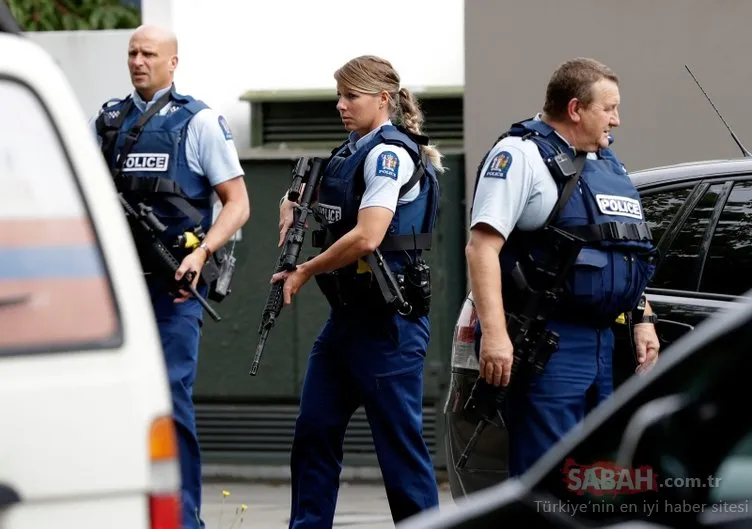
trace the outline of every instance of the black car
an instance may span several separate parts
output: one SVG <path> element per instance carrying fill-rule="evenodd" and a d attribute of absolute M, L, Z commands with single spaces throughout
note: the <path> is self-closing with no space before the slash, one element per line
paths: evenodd
<path fill-rule="evenodd" d="M 397 526 L 401 529 L 452 529 L 488 527 L 574 528 L 667 529 L 752 527 L 752 416 L 748 409 L 749 374 L 752 370 L 752 298 L 732 305 L 705 321 L 671 345 L 653 369 L 645 375 L 633 377 L 624 382 L 613 395 L 534 464 L 525 474 L 468 496 L 452 504 L 417 515 Z"/>
<path fill-rule="evenodd" d="M 642 197 L 644 212 L 660 251 L 661 258 L 654 277 L 647 290 L 647 298 L 659 318 L 657 328 L 662 350 L 717 311 L 738 305 L 752 286 L 752 157 L 735 160 L 709 161 L 681 164 L 635 172 L 630 175 Z M 507 478 L 506 430 L 498 427 L 487 427 L 462 470 L 455 466 L 478 422 L 477 414 L 464 411 L 464 405 L 478 376 L 478 365 L 474 350 L 473 329 L 477 318 L 470 293 L 465 301 L 456 324 L 451 356 L 451 378 L 444 407 L 447 472 L 453 498 L 457 498 L 501 482 Z M 618 345 L 614 358 L 615 388 L 631 377 L 635 364 L 626 325 L 614 324 Z"/>

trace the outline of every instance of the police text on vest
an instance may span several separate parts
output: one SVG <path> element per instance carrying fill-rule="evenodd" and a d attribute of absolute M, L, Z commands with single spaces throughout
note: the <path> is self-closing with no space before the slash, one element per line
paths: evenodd
<path fill-rule="evenodd" d="M 163 172 L 167 171 L 169 160 L 169 154 L 163 153 L 132 153 L 127 156 L 123 169 L 124 172 L 133 171 L 142 171 Z"/>
<path fill-rule="evenodd" d="M 326 204 L 318 203 L 316 207 L 316 212 L 327 224 L 331 224 L 341 220 L 342 216 L 340 206 L 335 206 Z"/>
<path fill-rule="evenodd" d="M 642 214 L 640 202 L 634 199 L 626 197 L 610 195 L 597 194 L 595 198 L 601 213 L 605 215 L 609 215 L 624 216 L 642 220 Z"/>

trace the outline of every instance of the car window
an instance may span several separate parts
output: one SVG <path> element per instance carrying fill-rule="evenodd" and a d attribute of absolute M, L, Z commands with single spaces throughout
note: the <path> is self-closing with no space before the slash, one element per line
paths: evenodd
<path fill-rule="evenodd" d="M 749 501 L 752 488 L 752 431 L 737 443 L 733 447 L 723 460 L 714 474 L 713 486 L 709 492 L 709 499 L 714 503 L 727 502 Z"/>
<path fill-rule="evenodd" d="M 746 390 L 752 357 L 746 354 L 752 333 L 748 316 L 732 329 L 705 342 L 691 354 L 677 360 L 609 413 L 603 422 L 567 452 L 558 451 L 558 461 L 551 463 L 545 476 L 537 481 L 532 490 L 548 504 L 567 506 L 569 513 L 579 519 L 608 519 L 612 521 L 643 518 L 658 524 L 670 520 L 682 505 L 705 505 L 708 513 L 741 512 L 723 509 L 732 502 L 742 502 L 745 509 L 742 514 L 750 516 L 749 500 L 752 487 L 752 423 L 744 405 L 747 400 Z M 654 421 L 642 431 L 640 441 L 626 464 L 618 460 L 625 440 L 628 447 L 635 439 L 626 433 L 637 417 Z M 684 403 L 677 412 L 658 419 L 656 404 L 665 398 L 671 399 L 678 395 Z M 690 342 L 685 347 L 696 348 Z"/>
<path fill-rule="evenodd" d="M 691 186 L 679 189 L 674 189 L 650 193 L 646 194 L 641 198 L 643 207 L 643 214 L 646 221 L 650 228 L 653 238 L 654 243 L 657 244 L 674 218 L 676 214 L 687 199 L 693 188 Z"/>
<path fill-rule="evenodd" d="M 734 186 L 722 212 L 711 242 L 704 266 L 700 291 L 733 295 L 740 295 L 752 288 L 752 247 L 752 182 L 738 182 Z"/>
<path fill-rule="evenodd" d="M 0 177 L 0 355 L 85 349 L 112 342 L 120 328 L 107 274 L 95 235 L 70 164 L 54 127 L 40 101 L 26 85 L 7 79 L 0 79 Z"/>
<path fill-rule="evenodd" d="M 710 218 L 723 187 L 722 182 L 709 187 L 681 227 L 670 246 L 665 252 L 650 286 L 658 288 L 693 291 L 697 290 L 697 280 L 699 273 L 701 243 Z"/>

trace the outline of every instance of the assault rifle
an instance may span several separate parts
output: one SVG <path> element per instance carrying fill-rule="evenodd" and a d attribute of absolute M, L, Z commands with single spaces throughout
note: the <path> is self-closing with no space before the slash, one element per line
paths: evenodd
<path fill-rule="evenodd" d="M 293 180 L 287 195 L 288 199 L 297 203 L 294 210 L 294 221 L 287 234 L 274 271 L 295 271 L 304 240 L 307 218 L 313 212 L 311 202 L 320 180 L 326 163 L 326 159 L 314 157 L 300 157 L 293 171 Z M 284 281 L 279 281 L 272 284 L 262 315 L 258 331 L 259 339 L 255 354 L 249 374 L 253 376 L 257 374 L 267 339 L 270 331 L 274 326 L 283 306 L 283 293 Z"/>
<path fill-rule="evenodd" d="M 528 262 L 533 266 L 524 270 L 518 260 L 511 274 L 525 302 L 519 314 L 506 313 L 507 331 L 514 348 L 510 380 L 506 386 L 494 386 L 487 383 L 481 374 L 472 389 L 464 409 L 477 411 L 481 417 L 464 451 L 456 463 L 457 470 L 464 468 L 482 433 L 489 424 L 504 427 L 502 408 L 511 386 L 525 385 L 533 375 L 541 373 L 553 353 L 558 349 L 558 333 L 546 329 L 546 320 L 560 298 L 566 278 L 584 244 L 584 240 L 550 225 L 543 230 L 548 239 L 546 248 L 550 249 L 546 263 L 538 263 L 529 255 Z"/>
<path fill-rule="evenodd" d="M 135 208 L 123 197 L 122 193 L 117 193 L 133 231 L 134 238 L 140 248 L 148 250 L 150 261 L 157 267 L 159 272 L 166 282 L 175 282 L 174 275 L 181 265 L 161 240 L 159 235 L 167 229 L 165 225 L 160 222 L 150 207 L 139 201 Z M 192 284 L 196 272 L 188 271 L 177 283 L 177 288 L 190 292 L 199 302 L 213 320 L 220 321 L 220 316 L 198 292 Z"/>

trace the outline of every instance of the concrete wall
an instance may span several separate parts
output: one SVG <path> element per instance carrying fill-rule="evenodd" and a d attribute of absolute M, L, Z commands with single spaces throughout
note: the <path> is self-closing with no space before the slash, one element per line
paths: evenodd
<path fill-rule="evenodd" d="M 542 107 L 548 78 L 559 63 L 576 56 L 594 57 L 612 67 L 621 78 L 621 126 L 615 132 L 614 150 L 631 170 L 686 161 L 740 156 L 740 151 L 684 67 L 687 63 L 740 139 L 752 150 L 752 105 L 750 99 L 752 80 L 752 33 L 748 30 L 752 16 L 752 3 L 747 0 L 590 0 L 503 2 L 492 0 L 471 0 L 465 6 L 465 134 L 468 197 L 472 191 L 477 164 L 497 136 L 513 121 L 531 116 Z"/>
<path fill-rule="evenodd" d="M 381 55 L 390 60 L 402 76 L 403 85 L 412 88 L 424 86 L 460 86 L 464 83 L 463 0 L 383 0 L 376 4 L 369 2 L 342 3 L 335 0 L 243 0 L 142 0 L 142 18 L 144 22 L 166 25 L 176 32 L 179 42 L 179 63 L 175 82 L 179 90 L 202 99 L 225 115 L 233 131 L 237 145 L 242 150 L 249 146 L 250 111 L 247 103 L 238 100 L 248 90 L 335 89 L 332 74 L 337 67 L 354 56 L 367 53 Z M 42 45 L 60 64 L 70 79 L 84 109 L 89 114 L 96 111 L 103 101 L 115 96 L 123 96 L 130 91 L 126 62 L 129 31 L 66 32 L 30 33 L 29 37 Z M 422 20 L 421 24 L 400 22 Z"/>
<path fill-rule="evenodd" d="M 30 32 L 25 35 L 47 50 L 57 62 L 68 78 L 80 104 L 87 116 L 94 116 L 104 102 L 113 97 L 125 97 L 132 89 L 126 64 L 127 58 L 127 46 L 131 31 L 127 30 L 119 30 L 101 31 Z"/>

